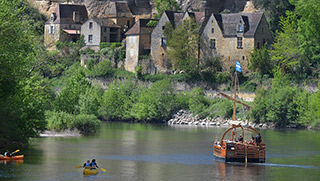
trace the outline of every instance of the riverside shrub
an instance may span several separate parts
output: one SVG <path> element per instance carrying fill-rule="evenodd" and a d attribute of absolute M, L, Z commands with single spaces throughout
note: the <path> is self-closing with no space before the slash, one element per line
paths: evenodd
<path fill-rule="evenodd" d="M 91 133 L 96 132 L 100 125 L 100 121 L 95 115 L 91 114 L 81 114 L 75 115 L 64 112 L 48 111 L 47 110 L 45 114 L 47 123 L 47 129 L 53 130 L 56 131 L 62 131 L 67 129 L 74 130 L 72 129 L 77 129 L 80 133 L 85 135 Z"/>

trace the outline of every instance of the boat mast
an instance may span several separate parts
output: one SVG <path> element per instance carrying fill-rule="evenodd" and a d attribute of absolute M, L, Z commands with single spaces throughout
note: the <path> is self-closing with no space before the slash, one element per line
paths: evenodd
<path fill-rule="evenodd" d="M 236 91 L 237 77 L 237 71 L 235 71 L 235 75 L 234 90 L 234 101 L 233 99 L 234 103 L 234 106 L 232 120 L 235 121 L 236 119 Z"/>

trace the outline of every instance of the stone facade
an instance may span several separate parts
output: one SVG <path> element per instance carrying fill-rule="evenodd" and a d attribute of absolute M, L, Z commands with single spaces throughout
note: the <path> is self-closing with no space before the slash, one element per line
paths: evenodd
<path fill-rule="evenodd" d="M 44 37 L 44 41 L 45 45 L 49 48 L 55 48 L 55 45 L 57 41 L 67 41 L 65 40 L 71 41 L 75 41 L 79 39 L 81 26 L 88 18 L 88 16 L 86 8 L 84 5 L 75 5 L 63 4 L 59 4 L 55 10 L 50 16 L 49 20 L 45 23 Z"/>
<path fill-rule="evenodd" d="M 235 65 L 235 60 L 239 61 L 242 66 L 244 73 L 248 72 L 247 65 L 250 54 L 255 47 L 260 48 L 264 44 L 270 44 L 272 41 L 272 36 L 267 24 L 265 16 L 261 13 L 236 13 L 234 14 L 212 14 L 203 30 L 201 35 L 203 42 L 201 46 L 202 56 L 204 59 L 217 56 L 220 57 L 223 67 L 226 70 Z"/>
<path fill-rule="evenodd" d="M 167 72 L 171 67 L 170 60 L 169 60 L 165 51 L 167 47 L 165 38 L 164 33 L 165 26 L 168 22 L 172 23 L 173 27 L 175 27 L 182 19 L 184 14 L 183 12 L 169 11 L 164 11 L 157 25 L 153 31 L 151 35 L 151 57 L 155 65 L 155 66 L 159 72 Z"/>
<path fill-rule="evenodd" d="M 112 20 L 107 18 L 103 19 L 94 18 L 90 18 L 89 20 L 84 23 L 81 27 L 81 35 L 83 35 L 87 47 L 99 47 L 101 41 L 102 42 L 120 42 L 120 26 L 116 25 Z"/>
<path fill-rule="evenodd" d="M 135 24 L 126 34 L 126 54 L 125 69 L 131 72 L 135 72 L 135 67 L 139 64 L 139 60 L 141 55 L 146 55 L 150 53 L 151 33 L 153 29 L 152 27 L 147 27 L 147 23 L 153 19 L 139 19 Z"/>

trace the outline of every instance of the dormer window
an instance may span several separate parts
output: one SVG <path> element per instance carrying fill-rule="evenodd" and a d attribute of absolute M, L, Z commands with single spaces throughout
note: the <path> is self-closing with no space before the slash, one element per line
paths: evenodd
<path fill-rule="evenodd" d="M 91 22 L 89 22 L 89 29 L 92 29 L 93 25 L 93 23 Z"/>
<path fill-rule="evenodd" d="M 238 25 L 238 32 L 243 32 L 243 25 Z"/>
<path fill-rule="evenodd" d="M 55 16 L 53 12 L 50 17 L 50 21 L 54 22 L 53 21 L 55 20 Z"/>

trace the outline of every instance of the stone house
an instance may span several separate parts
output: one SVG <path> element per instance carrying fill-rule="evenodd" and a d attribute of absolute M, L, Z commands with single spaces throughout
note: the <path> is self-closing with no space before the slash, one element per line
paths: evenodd
<path fill-rule="evenodd" d="M 272 41 L 272 36 L 269 30 L 267 22 L 264 14 L 259 12 L 260 13 L 244 13 L 222 14 L 211 14 L 203 30 L 201 35 L 203 42 L 201 46 L 202 56 L 204 59 L 217 56 L 220 57 L 222 64 L 224 69 L 228 69 L 233 66 L 235 66 L 235 60 L 239 61 L 242 67 L 244 73 L 248 72 L 247 62 L 254 47 L 260 48 L 265 44 L 270 44 Z"/>
<path fill-rule="evenodd" d="M 121 40 L 120 35 L 121 37 L 120 29 L 121 27 L 113 22 L 111 19 L 107 18 L 102 19 L 100 18 L 91 18 L 85 22 L 81 27 L 81 35 L 83 35 L 86 46 L 91 48 L 94 49 L 99 49 L 100 42 L 120 42 Z"/>
<path fill-rule="evenodd" d="M 125 37 L 124 33 L 130 29 L 133 25 L 135 23 L 135 19 L 131 11 L 127 2 L 125 1 L 118 1 L 114 2 L 110 2 L 109 7 L 110 5 L 109 11 L 104 13 L 103 17 L 105 17 L 111 19 L 113 22 L 121 27 L 121 39 L 125 38 Z"/>
<path fill-rule="evenodd" d="M 174 11 L 164 11 L 161 16 L 157 25 L 151 34 L 151 57 L 156 67 L 159 72 L 167 72 L 171 67 L 171 65 L 165 51 L 167 48 L 166 39 L 164 35 L 165 26 L 167 22 L 171 23 L 173 27 L 175 27 L 182 21 L 184 14 L 184 12 Z"/>
<path fill-rule="evenodd" d="M 139 63 L 140 56 L 150 54 L 151 34 L 152 30 L 153 32 L 153 27 L 151 27 L 147 26 L 147 23 L 153 19 L 139 19 L 129 31 L 125 34 L 126 36 L 126 60 L 124 66 L 127 71 L 134 72 L 136 67 Z"/>
<path fill-rule="evenodd" d="M 57 41 L 76 41 L 79 39 L 81 26 L 84 22 L 88 20 L 88 15 L 86 7 L 82 5 L 59 4 L 55 10 L 50 16 L 49 20 L 45 23 L 44 32 L 44 42 L 46 46 L 50 48 L 54 48 Z"/>

